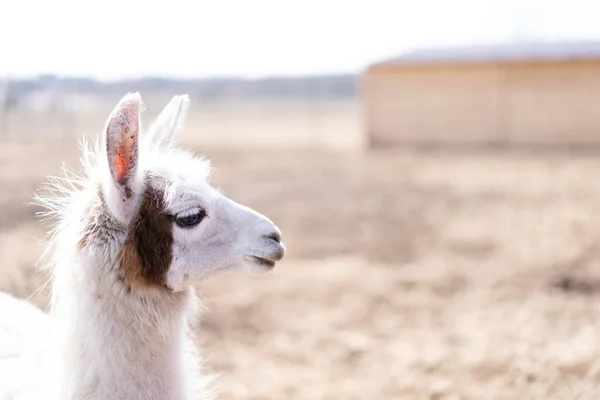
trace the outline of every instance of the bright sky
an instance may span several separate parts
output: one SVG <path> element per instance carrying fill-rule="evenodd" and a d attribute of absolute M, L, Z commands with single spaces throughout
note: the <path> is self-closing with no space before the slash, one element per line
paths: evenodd
<path fill-rule="evenodd" d="M 269 0 L 102 0 L 94 2 L 75 0 L 0 0 L 0 75 L 26 76 L 47 73 L 63 75 L 92 76 L 103 79 L 148 75 L 189 77 L 235 75 L 251 77 L 270 75 L 298 75 L 316 73 L 354 72 L 379 59 L 391 57 L 416 46 L 481 43 L 520 39 L 600 39 L 600 0 Z"/>

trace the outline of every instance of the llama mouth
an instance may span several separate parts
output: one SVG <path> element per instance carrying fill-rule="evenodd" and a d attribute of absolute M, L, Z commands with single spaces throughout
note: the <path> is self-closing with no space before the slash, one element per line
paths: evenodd
<path fill-rule="evenodd" d="M 256 256 L 250 256 L 250 258 L 254 264 L 263 267 L 270 269 L 271 269 L 275 266 L 276 262 L 276 261 L 269 259 Z"/>

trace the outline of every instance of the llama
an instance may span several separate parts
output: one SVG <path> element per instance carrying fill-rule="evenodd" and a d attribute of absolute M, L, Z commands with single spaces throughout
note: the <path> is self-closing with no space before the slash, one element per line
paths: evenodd
<path fill-rule="evenodd" d="M 142 100 L 139 93 L 127 93 L 110 114 L 99 142 L 92 146 L 83 145 L 83 174 L 77 175 L 67 172 L 63 178 L 49 178 L 48 195 L 35 198 L 47 210 L 42 214 L 54 223 L 46 255 L 52 274 L 52 292 L 49 315 L 29 304 L 6 295 L 0 295 L 1 329 L 10 329 L 6 315 L 27 317 L 12 332 L 28 340 L 17 355 L 0 355 L 0 399 L 122 400 L 133 399 L 206 399 L 214 397 L 208 377 L 201 374 L 201 365 L 190 330 L 198 306 L 192 284 L 222 273 L 241 270 L 261 273 L 272 269 L 285 253 L 280 231 L 267 217 L 224 196 L 209 184 L 209 162 L 178 148 L 174 140 L 189 107 L 189 96 L 174 96 L 146 133 L 141 135 Z"/>

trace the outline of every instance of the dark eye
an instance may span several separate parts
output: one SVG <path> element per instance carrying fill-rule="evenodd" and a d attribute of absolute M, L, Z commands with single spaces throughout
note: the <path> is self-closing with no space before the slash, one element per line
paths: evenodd
<path fill-rule="evenodd" d="M 183 228 L 190 228 L 195 226 L 199 224 L 203 220 L 206 215 L 205 210 L 199 209 L 194 212 L 189 214 L 187 213 L 184 215 L 176 217 L 175 221 L 177 225 Z"/>

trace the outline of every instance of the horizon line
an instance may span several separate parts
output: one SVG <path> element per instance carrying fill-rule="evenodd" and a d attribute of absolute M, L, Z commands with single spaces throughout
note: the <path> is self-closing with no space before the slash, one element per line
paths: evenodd
<path fill-rule="evenodd" d="M 144 75 L 126 75 L 119 77 L 100 77 L 92 75 L 45 73 L 41 73 L 33 75 L 24 75 L 0 74 L 0 82 L 15 81 L 31 81 L 47 79 L 52 80 L 85 80 L 106 83 L 115 83 L 131 81 L 152 80 L 175 81 L 216 81 L 221 80 L 254 81 L 258 81 L 274 79 L 302 79 L 335 77 L 348 76 L 359 76 L 364 72 L 362 70 L 352 72 L 346 71 L 303 74 L 272 74 L 250 75 L 235 74 L 219 75 L 203 75 L 189 76 L 167 75 L 152 74 Z"/>

